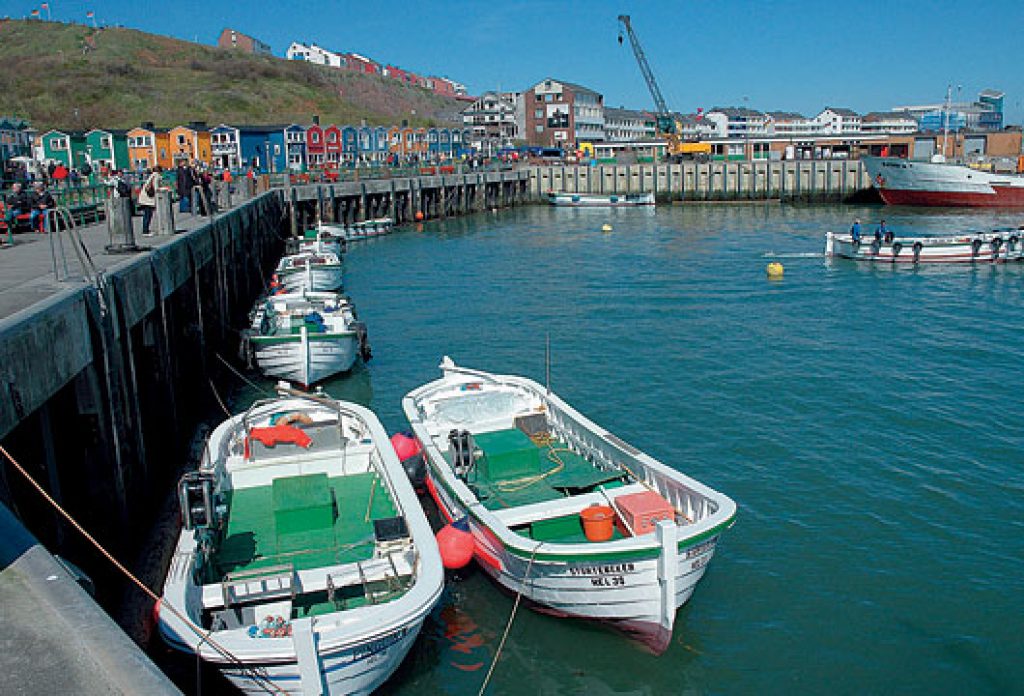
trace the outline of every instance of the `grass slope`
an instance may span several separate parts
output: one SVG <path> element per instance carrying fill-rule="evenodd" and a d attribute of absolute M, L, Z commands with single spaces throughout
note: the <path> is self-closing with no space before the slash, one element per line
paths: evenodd
<path fill-rule="evenodd" d="M 386 79 L 277 58 L 250 55 L 122 28 L 93 29 L 86 26 L 37 21 L 0 20 L 0 112 L 26 118 L 41 132 L 48 129 L 130 128 L 148 120 L 165 127 L 196 120 L 217 123 L 309 123 L 317 113 L 323 123 L 358 123 L 362 118 L 371 124 L 396 124 L 405 119 L 416 126 L 455 122 L 462 103 Z"/>

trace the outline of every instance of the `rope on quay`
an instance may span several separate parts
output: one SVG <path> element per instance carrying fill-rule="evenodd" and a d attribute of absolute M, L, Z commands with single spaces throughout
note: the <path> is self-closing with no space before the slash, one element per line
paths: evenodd
<path fill-rule="evenodd" d="M 211 638 L 212 631 L 206 631 L 192 621 L 174 606 L 164 601 L 120 562 L 64 509 L 20 464 L 1 444 L 0 452 L 23 478 L 73 527 L 107 560 L 134 585 L 155 602 L 172 613 L 200 638 L 200 646 L 206 641 L 221 657 L 234 664 L 242 671 L 252 677 L 254 683 L 268 693 L 286 694 L 287 693 L 258 671 L 251 668 Z"/>
<path fill-rule="evenodd" d="M 530 575 L 536 555 L 543 544 L 543 542 L 537 545 L 534 549 L 529 560 L 525 574 L 516 595 L 515 601 L 507 623 L 491 664 L 486 674 L 477 696 L 483 696 L 488 686 L 502 652 L 519 607 L 524 587 Z"/>

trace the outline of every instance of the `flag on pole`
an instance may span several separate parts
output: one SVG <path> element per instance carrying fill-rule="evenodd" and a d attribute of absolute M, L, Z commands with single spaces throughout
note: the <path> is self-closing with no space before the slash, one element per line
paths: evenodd
<path fill-rule="evenodd" d="M 42 3 L 41 5 L 41 9 L 48 10 L 49 10 L 49 6 L 48 3 Z"/>
<path fill-rule="evenodd" d="M 92 18 L 94 17 L 94 13 L 93 11 L 89 11 L 86 13 L 86 17 L 91 19 Z"/>
<path fill-rule="evenodd" d="M 31 16 L 35 17 L 39 17 L 40 15 L 40 10 L 38 9 L 35 9 L 31 10 Z"/>

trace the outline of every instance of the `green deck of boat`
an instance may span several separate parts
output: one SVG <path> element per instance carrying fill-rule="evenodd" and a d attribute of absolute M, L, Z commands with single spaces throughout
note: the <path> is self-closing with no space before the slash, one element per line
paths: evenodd
<path fill-rule="evenodd" d="M 220 580 L 227 573 L 291 564 L 296 571 L 365 560 L 372 557 L 374 549 L 374 520 L 392 517 L 398 513 L 386 487 L 374 472 L 328 478 L 324 473 L 275 480 L 274 485 L 246 488 L 230 492 L 228 496 L 228 520 L 223 540 L 212 559 L 211 568 Z"/>
<path fill-rule="evenodd" d="M 467 481 L 483 505 L 491 510 L 515 507 L 567 497 L 576 493 L 590 491 L 601 485 L 612 488 L 622 485 L 623 472 L 601 470 L 577 454 L 570 451 L 561 443 L 537 444 L 519 429 L 513 428 L 494 432 L 474 434 L 475 446 L 483 452 Z M 558 466 L 558 459 L 565 465 L 559 472 L 540 477 Z"/>

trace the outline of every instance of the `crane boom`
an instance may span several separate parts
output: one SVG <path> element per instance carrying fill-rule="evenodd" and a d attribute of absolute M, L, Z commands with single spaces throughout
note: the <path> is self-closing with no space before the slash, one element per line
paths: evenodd
<path fill-rule="evenodd" d="M 618 20 L 623 26 L 628 37 L 635 57 L 655 103 L 657 123 L 660 132 L 671 134 L 676 132 L 675 121 L 668 109 L 667 105 L 648 62 L 638 38 L 632 28 L 629 15 L 619 15 Z"/>

